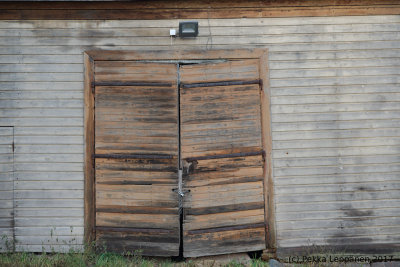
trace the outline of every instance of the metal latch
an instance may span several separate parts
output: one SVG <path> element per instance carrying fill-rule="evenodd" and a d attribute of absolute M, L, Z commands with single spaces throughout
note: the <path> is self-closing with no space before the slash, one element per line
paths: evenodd
<path fill-rule="evenodd" d="M 190 190 L 180 190 L 177 188 L 172 189 L 173 192 L 177 192 L 180 197 L 184 197 L 186 193 L 190 193 L 192 191 Z"/>
<path fill-rule="evenodd" d="M 178 171 L 178 188 L 172 189 L 172 191 L 177 192 L 180 197 L 184 197 L 186 193 L 188 193 L 191 191 L 189 190 L 183 190 L 183 171 L 184 170 L 180 169 Z"/>

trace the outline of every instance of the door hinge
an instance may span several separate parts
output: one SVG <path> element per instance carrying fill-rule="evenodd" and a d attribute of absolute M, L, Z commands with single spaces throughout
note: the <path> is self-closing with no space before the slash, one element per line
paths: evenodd
<path fill-rule="evenodd" d="M 15 143 L 13 140 L 12 145 L 12 151 L 14 154 L 15 150 Z"/>

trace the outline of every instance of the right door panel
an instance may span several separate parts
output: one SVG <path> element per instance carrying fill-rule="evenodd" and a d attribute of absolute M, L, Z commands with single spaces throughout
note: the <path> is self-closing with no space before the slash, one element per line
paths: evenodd
<path fill-rule="evenodd" d="M 184 212 L 183 225 L 183 252 L 185 257 L 192 257 L 240 252 L 265 249 L 264 184 L 264 159 L 262 147 L 260 97 L 260 81 L 258 60 L 238 60 L 206 64 L 184 65 L 180 68 L 181 157 L 183 164 L 183 192 L 186 192 L 183 201 Z"/>

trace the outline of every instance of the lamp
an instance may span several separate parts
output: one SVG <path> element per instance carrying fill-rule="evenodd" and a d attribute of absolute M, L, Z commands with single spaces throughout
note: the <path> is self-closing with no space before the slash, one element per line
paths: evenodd
<path fill-rule="evenodd" d="M 185 22 L 179 22 L 179 37 L 183 38 L 188 37 L 196 37 L 198 34 L 198 22 L 196 21 L 187 21 Z"/>

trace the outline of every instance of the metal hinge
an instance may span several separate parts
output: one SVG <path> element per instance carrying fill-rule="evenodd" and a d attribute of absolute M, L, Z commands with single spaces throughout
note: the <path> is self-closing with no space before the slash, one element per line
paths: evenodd
<path fill-rule="evenodd" d="M 13 140 L 12 145 L 12 152 L 15 152 L 15 142 Z"/>

